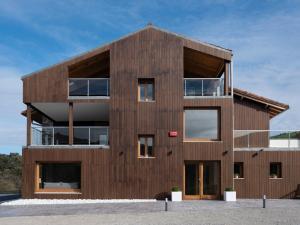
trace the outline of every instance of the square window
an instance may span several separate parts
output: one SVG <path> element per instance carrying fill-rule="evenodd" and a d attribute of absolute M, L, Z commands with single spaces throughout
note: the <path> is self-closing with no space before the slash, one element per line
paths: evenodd
<path fill-rule="evenodd" d="M 282 164 L 279 162 L 271 162 L 270 165 L 270 175 L 269 173 L 270 178 L 282 178 Z"/>
<path fill-rule="evenodd" d="M 235 162 L 234 165 L 234 178 L 238 179 L 239 178 L 244 178 L 244 169 L 243 162 Z"/>
<path fill-rule="evenodd" d="M 219 140 L 220 133 L 219 122 L 219 110 L 217 109 L 200 109 L 194 108 L 196 109 L 185 109 L 184 112 L 184 122 L 185 136 L 185 140 L 197 141 L 218 140 Z"/>
<path fill-rule="evenodd" d="M 153 136 L 139 136 L 138 147 L 138 157 L 141 158 L 154 157 L 154 150 L 153 146 L 154 144 L 154 140 Z"/>
<path fill-rule="evenodd" d="M 138 93 L 139 101 L 143 101 L 145 102 L 149 101 L 153 101 L 155 100 L 154 95 L 154 79 L 139 79 L 138 82 Z"/>

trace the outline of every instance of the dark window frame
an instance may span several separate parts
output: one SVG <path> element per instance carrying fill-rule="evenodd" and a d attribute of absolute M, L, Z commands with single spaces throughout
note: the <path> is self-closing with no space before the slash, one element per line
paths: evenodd
<path fill-rule="evenodd" d="M 280 162 L 270 162 L 269 171 L 269 178 L 274 179 L 278 179 L 282 178 L 282 163 Z M 276 168 L 272 168 L 274 165 Z M 277 172 L 272 171 L 275 169 L 276 171 Z"/>
<path fill-rule="evenodd" d="M 154 135 L 139 135 L 138 138 L 138 158 L 155 158 L 154 141 Z M 144 138 L 145 142 L 144 143 L 145 147 L 145 151 L 144 155 L 141 155 L 141 146 L 140 141 L 141 143 L 141 138 Z M 152 153 L 153 154 L 149 155 L 148 143 L 148 139 L 152 139 Z"/>
<path fill-rule="evenodd" d="M 236 179 L 240 179 L 242 178 L 243 180 L 244 176 L 244 163 L 242 162 L 234 162 L 234 178 Z M 237 173 L 235 169 L 237 168 L 235 167 L 239 167 L 239 173 Z M 236 176 L 237 175 L 239 176 Z"/>
<path fill-rule="evenodd" d="M 140 78 L 142 79 L 138 79 L 138 101 L 141 102 L 154 102 L 155 100 L 155 82 L 154 78 Z M 144 89 L 144 99 L 141 98 L 141 87 L 145 88 Z M 152 85 L 152 96 L 149 95 L 149 89 L 148 91 L 150 85 Z"/>

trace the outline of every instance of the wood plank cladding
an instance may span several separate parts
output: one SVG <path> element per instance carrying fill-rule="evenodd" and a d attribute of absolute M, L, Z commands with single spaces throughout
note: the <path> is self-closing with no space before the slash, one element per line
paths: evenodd
<path fill-rule="evenodd" d="M 267 196 L 267 198 L 294 198 L 296 188 L 299 183 L 300 185 L 300 178 L 299 174 L 300 168 L 300 151 L 258 151 L 260 152 L 252 151 L 234 151 L 234 158 L 235 162 L 244 162 L 244 179 L 234 179 L 235 188 L 237 192 L 237 198 L 261 198 L 265 193 Z M 272 162 L 277 162 L 281 163 L 282 167 L 282 178 L 278 179 L 269 179 L 270 163 Z"/>
<path fill-rule="evenodd" d="M 72 148 L 52 149 L 33 149 L 27 148 L 23 149 L 24 161 L 23 170 L 24 174 L 23 197 L 28 198 L 36 197 L 41 198 L 158 198 L 165 195 L 174 186 L 179 186 L 183 191 L 183 168 L 185 160 L 206 160 L 221 161 L 221 184 L 220 193 L 224 188 L 233 186 L 232 163 L 232 98 L 200 99 L 190 100 L 184 98 L 183 82 L 184 74 L 184 46 L 195 46 L 200 50 L 199 44 L 190 42 L 178 36 L 152 28 L 148 28 L 118 41 L 112 43 L 105 49 L 97 50 L 97 54 L 109 50 L 110 60 L 110 99 L 105 101 L 109 103 L 109 127 L 110 145 L 109 149 Z M 82 183 L 81 194 L 34 194 L 34 173 L 35 163 L 44 161 L 72 161 L 81 162 Z M 185 107 L 216 107 L 220 109 L 221 121 L 221 140 L 217 142 L 183 142 L 183 113 Z M 24 102 L 66 102 L 66 80 L 68 76 L 66 67 L 70 62 L 51 69 L 45 70 L 41 76 L 34 75 L 24 79 Z M 150 102 L 138 102 L 138 79 L 154 79 L 155 87 L 155 100 Z M 138 159 L 138 135 L 152 135 L 154 139 L 154 158 L 148 159 Z M 221 51 L 205 47 L 205 54 L 220 55 Z M 168 131 L 178 131 L 177 137 L 168 137 Z M 56 84 L 55 92 L 49 88 Z M 74 63 L 80 61 L 77 59 L 72 61 Z M 96 53 L 90 53 L 93 57 Z"/>

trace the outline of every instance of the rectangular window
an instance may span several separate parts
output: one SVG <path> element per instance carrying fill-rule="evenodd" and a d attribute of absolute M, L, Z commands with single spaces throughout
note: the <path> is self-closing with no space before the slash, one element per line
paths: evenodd
<path fill-rule="evenodd" d="M 235 162 L 234 165 L 234 178 L 238 179 L 239 178 L 244 178 L 244 169 L 243 162 Z"/>
<path fill-rule="evenodd" d="M 279 162 L 271 162 L 270 165 L 270 178 L 282 178 L 282 164 Z"/>
<path fill-rule="evenodd" d="M 154 144 L 154 140 L 153 136 L 139 136 L 138 147 L 138 157 L 141 158 L 154 157 L 154 147 L 153 149 Z"/>
<path fill-rule="evenodd" d="M 138 82 L 138 91 L 139 101 L 153 101 L 155 100 L 154 95 L 154 79 L 139 79 Z"/>
<path fill-rule="evenodd" d="M 81 187 L 81 163 L 36 163 L 36 183 L 35 188 L 37 192 L 79 192 Z"/>
<path fill-rule="evenodd" d="M 197 141 L 218 140 L 219 140 L 219 132 L 220 134 L 219 127 L 219 110 L 217 109 L 185 109 L 184 112 L 185 117 L 184 120 L 185 136 L 185 140 Z"/>

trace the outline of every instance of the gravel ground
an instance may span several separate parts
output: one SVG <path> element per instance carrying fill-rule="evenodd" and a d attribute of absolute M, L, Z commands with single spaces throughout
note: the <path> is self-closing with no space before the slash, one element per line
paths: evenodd
<path fill-rule="evenodd" d="M 221 201 L 186 201 L 178 203 L 170 203 L 168 212 L 164 212 L 164 202 L 108 204 L 68 205 L 14 206 L 0 206 L 0 224 L 11 225 L 15 225 L 20 224 L 24 225 L 31 224 L 71 225 L 87 224 L 91 225 L 96 224 L 159 224 L 230 224 L 235 225 L 274 224 L 282 225 L 285 224 L 300 224 L 300 200 L 267 200 L 267 209 L 263 209 L 261 200 L 240 200 L 236 202 L 228 203 Z"/>

